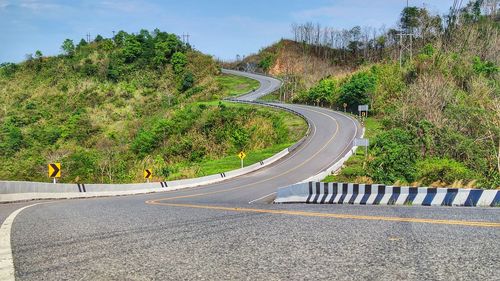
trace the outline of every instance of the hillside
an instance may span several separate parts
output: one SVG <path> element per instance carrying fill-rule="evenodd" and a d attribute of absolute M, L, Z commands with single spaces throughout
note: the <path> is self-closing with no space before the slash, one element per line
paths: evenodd
<path fill-rule="evenodd" d="M 322 40 L 320 35 L 329 33 L 308 24 L 296 26 L 293 30 L 297 39 L 306 38 L 303 43 L 284 40 L 234 65 L 239 68 L 255 64 L 260 71 L 266 71 L 283 78 L 286 83 L 284 95 L 286 101 L 313 104 L 343 110 L 343 105 L 347 104 L 347 110 L 357 115 L 357 105 L 369 104 L 370 110 L 367 122 L 367 134 L 371 143 L 367 156 L 362 152 L 348 162 L 347 166 L 339 175 L 326 179 L 350 182 L 468 187 L 475 186 L 490 188 L 500 187 L 500 47 L 499 43 L 500 19 L 498 11 L 489 9 L 483 1 L 471 1 L 460 9 L 452 9 L 443 19 L 437 15 L 432 15 L 426 8 L 410 7 L 402 10 L 399 28 L 413 31 L 413 57 L 404 56 L 400 68 L 398 57 L 397 29 L 390 29 L 384 33 L 378 33 L 371 40 L 368 33 L 363 34 L 358 27 L 343 32 L 325 28 L 333 34 L 347 35 L 345 39 Z"/>
<path fill-rule="evenodd" d="M 61 161 L 63 168 L 62 182 L 142 182 L 143 168 L 153 168 L 155 180 L 173 179 L 191 177 L 238 168 L 240 160 L 235 156 L 242 148 L 250 155 L 248 163 L 259 161 L 299 139 L 304 132 L 305 124 L 300 118 L 286 113 L 253 107 L 213 102 L 225 96 L 240 94 L 259 86 L 255 81 L 244 78 L 221 75 L 219 67 L 212 58 L 197 51 L 180 41 L 176 35 L 156 30 L 152 33 L 142 29 L 137 35 L 120 31 L 112 38 L 97 37 L 93 42 L 80 41 L 76 46 L 69 38 L 62 43 L 62 55 L 47 58 L 38 51 L 21 64 L 2 64 L 0 68 L 0 161 L 4 163 L 0 169 L 0 180 L 15 180 L 47 181 L 46 164 Z"/>
<path fill-rule="evenodd" d="M 294 92 L 311 87 L 323 77 L 334 75 L 340 75 L 352 71 L 356 67 L 343 64 L 338 64 L 333 61 L 327 59 L 321 54 L 334 50 L 328 47 L 313 48 L 312 45 L 304 44 L 288 39 L 282 39 L 276 43 L 262 49 L 256 54 L 249 55 L 241 61 L 226 63 L 225 67 L 246 71 L 254 71 L 268 74 L 282 78 L 292 84 L 294 88 L 290 92 Z"/>

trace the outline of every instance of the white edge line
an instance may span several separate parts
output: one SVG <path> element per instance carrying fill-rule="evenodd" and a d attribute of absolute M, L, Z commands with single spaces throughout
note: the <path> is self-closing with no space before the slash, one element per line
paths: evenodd
<path fill-rule="evenodd" d="M 270 196 L 277 193 L 278 192 L 273 192 L 269 194 L 268 194 L 257 199 L 253 200 L 249 202 L 248 203 L 248 204 L 252 204 L 252 203 L 260 200 Z"/>
<path fill-rule="evenodd" d="M 0 228 L 0 280 L 10 281 L 15 279 L 15 272 L 12 253 L 11 242 L 11 231 L 12 225 L 16 216 L 22 211 L 27 208 L 40 204 L 41 203 L 36 203 L 31 205 L 25 206 L 16 210 L 9 215 L 4 221 Z"/>

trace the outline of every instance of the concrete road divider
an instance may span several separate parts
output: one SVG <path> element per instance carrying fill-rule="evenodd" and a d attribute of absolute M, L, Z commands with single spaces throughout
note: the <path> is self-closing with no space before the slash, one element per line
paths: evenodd
<path fill-rule="evenodd" d="M 75 184 L 59 184 L 36 182 L 10 181 L 0 181 L 0 203 L 41 199 L 54 199 L 77 198 L 104 196 L 108 196 L 129 195 L 145 193 L 160 192 L 168 190 L 175 190 L 220 182 L 252 172 L 275 162 L 289 154 L 295 147 L 295 146 L 283 150 L 277 154 L 269 158 L 251 165 L 244 168 L 208 176 L 190 179 L 171 181 L 134 184 L 85 184 L 81 183 Z"/>
<path fill-rule="evenodd" d="M 434 206 L 467 206 L 490 207 L 500 207 L 500 190 L 465 189 L 453 188 L 406 187 L 390 186 L 375 184 L 330 183 L 316 182 L 309 181 L 278 189 L 275 203 L 300 203 L 323 204 L 355 204 L 378 205 L 411 205 Z"/>

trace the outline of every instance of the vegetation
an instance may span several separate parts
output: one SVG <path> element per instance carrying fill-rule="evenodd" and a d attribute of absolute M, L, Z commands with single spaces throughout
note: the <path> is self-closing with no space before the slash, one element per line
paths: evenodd
<path fill-rule="evenodd" d="M 296 52 L 292 55 L 283 53 L 283 48 L 275 48 L 277 56 L 275 65 L 271 66 L 271 70 L 281 69 L 280 75 L 287 84 L 284 95 L 287 101 L 313 104 L 342 109 L 345 102 L 350 112 L 356 113 L 358 104 L 370 104 L 370 116 L 374 116 L 381 127 L 370 138 L 369 156 L 354 156 L 342 172 L 333 178 L 339 180 L 393 184 L 423 184 L 435 186 L 475 186 L 487 188 L 500 187 L 500 84 L 499 79 L 500 51 L 499 47 L 500 15 L 497 9 L 491 9 L 488 1 L 476 0 L 460 8 L 457 1 L 446 16 L 433 15 L 424 8 L 410 7 L 403 10 L 398 29 L 413 32 L 413 57 L 403 56 L 401 68 L 398 56 L 399 45 L 396 29 L 373 33 L 357 28 L 345 31 L 338 31 L 309 24 L 292 26 L 297 47 L 302 46 L 302 52 Z M 286 58 L 304 54 L 294 61 L 304 62 L 304 67 L 286 67 L 289 63 Z M 316 70 L 312 70 L 305 65 L 307 61 L 315 61 Z M 317 63 L 320 58 L 325 64 Z"/>
<path fill-rule="evenodd" d="M 124 183 L 142 181 L 143 168 L 152 168 L 156 180 L 186 178 L 239 167 L 238 151 L 244 149 L 248 156 L 248 164 L 264 158 L 300 138 L 305 125 L 300 118 L 276 111 L 248 106 L 214 102 L 224 96 L 250 90 L 256 86 L 256 82 L 230 76 L 219 76 L 220 70 L 212 58 L 192 49 L 175 35 L 156 30 L 152 32 L 142 30 L 135 35 L 120 31 L 112 38 L 97 37 L 91 43 L 82 39 L 76 46 L 69 38 L 61 46 L 62 54 L 56 57 L 45 57 L 38 51 L 21 64 L 4 63 L 0 67 L 0 159 L 3 164 L 0 170 L 0 178 L 4 180 L 20 180 L 47 181 L 47 163 L 62 162 L 62 182 L 83 182 Z M 300 123 L 297 127 L 291 126 L 289 119 Z"/>
<path fill-rule="evenodd" d="M 256 80 L 240 76 L 228 75 L 224 74 L 216 77 L 216 81 L 221 85 L 222 91 L 222 96 L 226 97 L 231 96 L 238 96 L 249 92 L 258 88 L 260 83 Z"/>

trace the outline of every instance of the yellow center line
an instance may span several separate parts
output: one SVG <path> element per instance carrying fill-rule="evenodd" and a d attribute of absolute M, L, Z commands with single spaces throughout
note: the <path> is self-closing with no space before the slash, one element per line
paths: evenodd
<path fill-rule="evenodd" d="M 165 206 L 203 209 L 229 211 L 237 212 L 258 213 L 273 214 L 297 216 L 343 219 L 363 220 L 380 221 L 400 222 L 419 223 L 449 225 L 487 227 L 500 228 L 500 222 L 463 221 L 459 220 L 430 219 L 420 218 L 407 218 L 397 217 L 375 216 L 341 214 L 314 212 L 282 210 L 262 209 L 228 207 L 209 205 L 182 204 L 178 203 L 168 203 L 158 202 L 162 199 L 158 200 L 150 200 L 145 202 L 148 204 Z"/>

